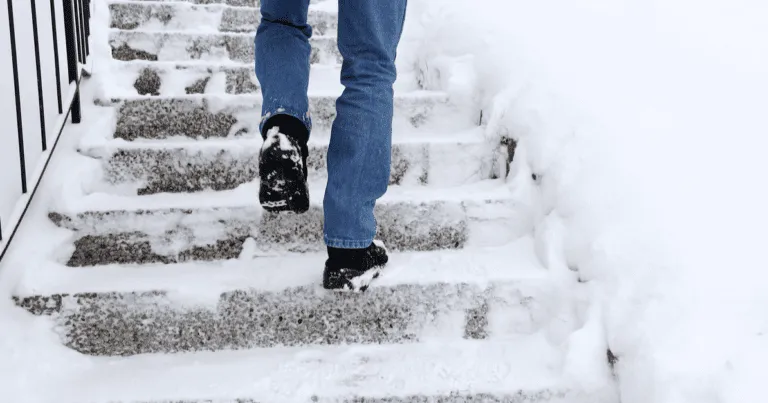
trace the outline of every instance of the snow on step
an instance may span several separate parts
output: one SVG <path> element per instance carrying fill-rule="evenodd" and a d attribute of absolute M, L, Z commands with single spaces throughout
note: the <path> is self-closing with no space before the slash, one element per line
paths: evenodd
<path fill-rule="evenodd" d="M 74 231 L 74 250 L 67 258 L 70 266 L 84 266 L 117 263 L 171 263 L 184 261 L 230 259 L 239 256 L 247 239 L 253 237 L 259 249 L 265 252 L 307 252 L 324 250 L 322 235 L 323 212 L 321 204 L 324 187 L 319 185 L 310 189 L 312 207 L 303 215 L 265 213 L 258 204 L 258 186 L 254 183 L 229 191 L 197 193 L 193 198 L 186 194 L 160 194 L 137 197 L 95 193 L 60 202 L 61 206 L 55 206 L 49 216 L 52 221 L 61 227 Z M 490 246 L 499 245 L 514 238 L 518 222 L 508 190 L 501 181 L 485 181 L 465 186 L 439 189 L 420 187 L 391 187 L 376 208 L 379 236 L 391 250 L 418 251 L 462 248 L 468 246 Z M 73 190 L 83 186 L 78 180 L 65 186 Z"/>
<path fill-rule="evenodd" d="M 117 118 L 114 137 L 126 140 L 147 139 L 163 139 L 176 136 L 195 138 L 225 137 L 247 133 L 258 133 L 258 126 L 261 119 L 261 97 L 257 95 L 189 95 L 169 98 L 151 97 L 117 98 L 111 100 L 113 105 L 117 106 Z M 411 131 L 415 128 L 426 127 L 448 127 L 454 130 L 470 127 L 473 123 L 468 113 L 450 102 L 447 95 L 439 92 L 420 91 L 395 95 L 393 131 Z M 309 99 L 314 134 L 329 132 L 336 115 L 335 107 L 336 95 L 311 95 Z"/>
<path fill-rule="evenodd" d="M 171 96 L 212 93 L 213 94 L 253 94 L 260 95 L 260 87 L 252 64 L 209 62 L 202 61 L 180 62 L 115 61 L 111 67 L 110 72 L 112 79 L 109 89 L 109 96 L 134 96 L 138 95 Z M 343 87 L 340 82 L 340 68 L 336 66 L 312 65 L 310 76 L 310 94 L 341 94 Z"/>
<path fill-rule="evenodd" d="M 232 61 L 244 63 L 253 63 L 255 59 L 254 52 L 254 35 L 250 33 L 205 33 L 133 30 L 129 31 L 118 30 L 110 32 L 109 41 L 114 59 L 123 61 L 134 60 L 165 61 L 199 60 L 216 61 Z M 312 50 L 310 59 L 311 63 L 334 64 L 339 64 L 342 60 L 335 37 L 325 37 L 315 36 L 309 40 Z"/>
<path fill-rule="evenodd" d="M 153 3 L 157 2 L 162 3 L 189 3 L 206 5 L 211 4 L 224 4 L 237 7 L 260 7 L 260 0 L 133 0 L 138 3 Z M 335 8 L 335 4 L 329 4 L 336 2 L 325 0 L 310 0 L 310 4 L 322 4 L 324 8 Z"/>
<path fill-rule="evenodd" d="M 257 179 L 259 155 L 262 139 L 254 138 L 168 142 L 152 142 L 114 140 L 103 146 L 80 151 L 101 160 L 103 179 L 107 185 L 134 188 L 139 195 L 167 192 L 195 192 L 205 190 L 229 190 Z M 462 132 L 457 135 L 426 138 L 422 141 L 395 141 L 393 145 L 390 181 L 390 185 L 405 185 L 456 186 L 481 180 L 501 177 L 505 158 L 499 144 L 495 148 L 482 137 L 481 128 L 470 132 Z M 307 163 L 310 181 L 314 182 L 327 180 L 327 142 L 311 141 Z"/>
<path fill-rule="evenodd" d="M 364 294 L 327 292 L 319 284 L 325 257 L 322 253 L 285 257 L 257 257 L 225 262 L 133 267 L 119 266 L 84 268 L 53 267 L 45 271 L 46 277 L 28 279 L 17 294 L 17 303 L 34 314 L 51 316 L 64 343 L 75 350 L 91 355 L 130 355 L 150 353 L 304 345 L 395 343 L 416 343 L 437 336 L 450 339 L 491 339 L 536 332 L 553 321 L 571 320 L 558 314 L 558 291 L 534 257 L 531 238 L 524 238 L 502 248 L 488 248 L 466 251 L 395 253 L 382 275 Z"/>
<path fill-rule="evenodd" d="M 250 351 L 210 352 L 170 355 L 153 355 L 123 358 L 99 359 L 91 366 L 62 373 L 43 395 L 49 393 L 58 403 L 153 402 L 226 403 L 263 402 L 473 402 L 536 403 L 604 403 L 617 401 L 612 392 L 601 389 L 588 393 L 580 391 L 576 382 L 563 375 L 562 353 L 539 336 L 509 338 L 503 341 L 437 341 L 426 344 L 315 347 L 310 349 L 285 347 Z"/>
<path fill-rule="evenodd" d="M 248 32 L 255 33 L 261 18 L 260 9 L 244 7 L 233 7 L 222 5 L 196 5 L 188 3 L 151 3 L 130 1 L 132 2 L 114 2 L 109 5 L 111 17 L 110 27 L 125 30 L 159 30 L 163 29 L 183 31 L 210 32 Z M 308 23 L 313 27 L 313 36 L 335 36 L 337 29 L 337 14 L 332 12 L 310 8 L 308 16 Z"/>

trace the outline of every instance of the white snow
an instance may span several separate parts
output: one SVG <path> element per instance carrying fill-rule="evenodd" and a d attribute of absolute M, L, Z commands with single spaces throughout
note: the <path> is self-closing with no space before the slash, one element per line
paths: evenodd
<path fill-rule="evenodd" d="M 303 348 L 273 348 L 266 351 L 199 353 L 170 356 L 142 356 L 125 359 L 96 359 L 90 368 L 66 374 L 58 380 L 68 393 L 54 395 L 59 402 L 109 401 L 117 390 L 124 391 L 123 396 L 130 401 L 146 401 L 150 399 L 234 399 L 250 396 L 259 401 L 307 402 L 317 395 L 321 400 L 358 396 L 364 390 L 367 396 L 377 397 L 418 395 L 426 393 L 431 395 L 470 390 L 476 393 L 502 393 L 520 388 L 532 394 L 549 387 L 566 392 L 571 385 L 559 378 L 560 352 L 541 337 L 518 337 L 494 342 L 444 341 L 438 336 L 430 343 L 366 346 L 342 346 Z M 596 394 L 567 402 L 590 403 L 606 403 L 611 401 Z M 537 362 L 536 366 L 518 367 L 516 362 Z M 130 387 L 137 384 L 150 386 L 140 388 Z"/>
<path fill-rule="evenodd" d="M 200 33 L 218 33 L 218 27 L 220 26 L 223 14 L 228 6 L 220 4 L 214 4 L 203 7 L 187 3 L 172 3 L 175 10 L 175 13 L 170 21 L 165 22 L 161 21 L 155 16 L 148 21 L 141 24 L 142 29 L 151 30 L 193 30 Z M 119 4 L 141 4 L 141 2 L 112 2 Z"/>
<path fill-rule="evenodd" d="M 619 360 L 615 369 L 623 403 L 738 403 L 760 401 L 768 353 L 765 337 L 768 314 L 768 277 L 763 252 L 768 225 L 765 150 L 768 143 L 768 41 L 768 5 L 760 0 L 586 0 L 576 3 L 563 0 L 524 1 L 520 0 L 435 1 L 411 0 L 402 53 L 403 74 L 414 74 L 428 90 L 442 90 L 482 106 L 487 137 L 507 135 L 520 141 L 508 186 L 533 236 L 530 246 L 553 279 L 569 285 L 577 278 L 587 284 L 567 289 L 580 296 L 572 308 L 586 325 L 563 331 L 565 359 L 557 364 L 585 390 L 600 390 L 610 375 L 598 359 L 609 347 Z M 243 384 L 254 389 L 255 370 L 278 375 L 292 369 L 308 375 L 311 365 L 296 358 L 282 366 L 232 364 L 225 356 L 142 357 L 108 363 L 79 356 L 65 349 L 49 330 L 50 322 L 16 310 L 6 296 L 0 299 L 0 391 L 16 400 L 50 402 L 49 389 L 38 387 L 40 379 L 59 379 L 74 396 L 110 400 L 115 386 L 165 375 L 177 380 L 157 390 L 119 387 L 137 398 L 164 396 L 178 398 L 180 389 L 193 396 L 222 398 L 220 384 L 233 396 Z M 427 359 L 448 361 L 444 368 L 462 382 L 517 381 L 513 371 L 497 379 L 489 363 L 512 362 L 522 354 L 537 363 L 548 357 L 549 349 L 529 344 L 479 346 L 482 357 L 461 355 L 465 350 L 424 351 L 409 363 L 420 381 L 435 382 Z M 46 265 L 33 242 L 16 248 L 0 265 L 0 294 L 7 296 L 31 286 L 22 269 L 39 265 L 38 272 L 55 271 L 70 283 L 39 280 L 41 290 L 76 284 L 100 290 L 111 278 L 65 273 Z M 33 207 L 19 238 L 64 242 L 69 235 L 44 218 L 58 180 L 66 176 L 78 135 L 70 128 L 49 172 Z M 328 367 L 353 372 L 360 360 L 335 355 Z M 234 378 L 217 378 L 219 385 L 204 382 L 212 368 L 233 369 Z M 361 366 L 393 376 L 409 366 Z M 288 382 L 273 391 L 296 397 L 305 391 Z M 548 381 L 553 374 L 538 367 L 529 374 L 533 383 Z M 193 277 L 203 276 L 197 267 L 174 268 Z M 379 392 L 399 384 L 378 383 Z M 126 381 L 122 375 L 136 372 L 136 377 Z M 197 360 L 210 360 L 196 371 Z M 372 355 L 388 358 L 385 349 Z M 170 279 L 152 275 L 159 284 Z M 110 267 L 117 274 L 128 268 Z M 69 380 L 53 376 L 70 373 Z M 468 372 L 450 372 L 466 366 Z M 350 372 L 337 373 L 339 381 Z"/>
<path fill-rule="evenodd" d="M 48 295 L 58 293 L 122 292 L 166 290 L 171 293 L 194 295 L 214 295 L 217 299 L 221 293 L 245 287 L 257 290 L 272 291 L 318 283 L 317 268 L 326 259 L 323 254 L 292 255 L 290 259 L 243 255 L 239 260 L 215 262 L 196 262 L 168 265 L 155 264 L 145 265 L 112 265 L 105 267 L 67 267 L 44 258 L 30 258 L 30 266 L 36 275 L 24 275 L 14 290 L 17 296 Z M 502 247 L 479 248 L 472 251 L 411 252 L 394 254 L 382 277 L 371 287 L 387 287 L 399 284 L 432 284 L 444 282 L 476 284 L 483 287 L 493 281 L 510 282 L 527 282 L 531 284 L 546 284 L 547 275 L 532 252 L 531 244 L 533 240 L 527 236 Z M 503 270 L 498 270 L 499 262 L 511 263 Z M 410 270 L 415 264 L 420 270 Z"/>
<path fill-rule="evenodd" d="M 194 197 L 180 193 L 162 193 L 147 195 L 137 199 L 135 195 L 124 195 L 95 191 L 88 193 L 82 192 L 90 190 L 94 178 L 83 178 L 87 173 L 98 172 L 98 168 L 83 164 L 82 174 L 60 184 L 61 197 L 54 201 L 52 207 L 57 211 L 69 214 L 77 214 L 89 211 L 150 210 L 157 210 L 174 208 L 187 209 L 207 209 L 214 207 L 237 209 L 253 209 L 255 213 L 259 210 L 258 197 L 258 183 L 249 183 L 232 190 L 218 191 L 205 191 L 196 193 Z M 501 180 L 485 180 L 466 185 L 439 188 L 390 186 L 387 192 L 380 200 L 380 204 L 397 203 L 412 201 L 418 203 L 434 201 L 459 202 L 463 201 L 481 203 L 488 201 L 503 201 L 509 199 L 509 190 Z M 313 182 L 309 185 L 314 204 L 321 205 L 326 182 Z"/>
<path fill-rule="evenodd" d="M 429 9 L 422 18 L 426 55 L 473 55 L 480 84 L 478 94 L 485 101 L 489 135 L 509 135 L 521 141 L 513 170 L 538 174 L 537 189 L 530 199 L 540 215 L 534 224 L 540 253 L 549 270 L 578 270 L 578 276 L 590 284 L 592 304 L 585 329 L 604 338 L 620 360 L 616 368 L 624 402 L 756 402 L 763 393 L 759 374 L 765 373 L 768 275 L 762 253 L 766 237 L 766 163 L 763 154 L 768 142 L 767 97 L 768 37 L 766 3 L 752 0 L 729 1 L 641 0 L 569 2 L 558 0 L 531 2 L 512 0 L 484 0 L 467 7 L 465 2 L 421 3 Z"/>

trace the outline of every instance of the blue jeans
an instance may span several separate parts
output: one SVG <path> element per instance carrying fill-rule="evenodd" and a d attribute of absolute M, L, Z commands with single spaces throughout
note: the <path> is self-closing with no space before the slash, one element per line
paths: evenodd
<path fill-rule="evenodd" d="M 337 115 L 333 123 L 327 160 L 328 180 L 324 201 L 324 240 L 329 247 L 351 249 L 366 248 L 371 244 L 376 233 L 375 203 L 386 192 L 390 175 L 393 108 L 393 84 L 396 78 L 395 58 L 404 23 L 407 0 L 339 0 L 338 46 L 342 56 L 341 81 L 345 89 L 336 102 Z M 262 20 L 255 39 L 256 72 L 263 94 L 262 116 L 269 117 L 279 114 L 286 114 L 301 120 L 311 131 L 311 118 L 308 112 L 308 91 L 312 29 L 307 23 L 309 0 L 261 0 Z"/>

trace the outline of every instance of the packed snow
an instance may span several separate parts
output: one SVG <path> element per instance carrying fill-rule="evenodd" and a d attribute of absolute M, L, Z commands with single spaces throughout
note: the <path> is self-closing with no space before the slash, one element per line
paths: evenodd
<path fill-rule="evenodd" d="M 756 0 L 586 0 L 577 3 L 565 1 L 479 0 L 475 2 L 411 0 L 400 65 L 417 65 L 426 89 L 449 87 L 453 96 L 463 95 L 467 103 L 482 105 L 486 137 L 505 136 L 519 141 L 509 186 L 527 213 L 539 262 L 565 282 L 577 279 L 586 284 L 590 294 L 579 310 L 587 324 L 570 337 L 566 367 L 589 387 L 599 388 L 609 374 L 589 358 L 608 349 L 618 358 L 615 369 L 623 403 L 741 403 L 759 400 L 768 354 L 766 338 L 768 311 L 768 277 L 761 254 L 766 239 L 768 194 L 763 177 L 768 170 L 763 151 L 768 144 L 768 81 L 767 4 Z M 9 298 L 23 275 L 14 267 L 0 264 L 0 393 L 14 401 L 45 401 L 37 382 L 57 374 L 62 363 L 85 371 L 93 363 L 64 347 L 48 328 L 49 322 L 14 308 Z M 29 234 L 39 231 L 50 237 L 64 236 L 38 213 L 21 229 Z M 71 128 L 50 169 L 68 169 L 59 162 L 74 150 L 80 133 Z M 44 181 L 41 195 L 50 197 L 57 184 Z M 35 199 L 32 211 L 43 212 L 49 199 Z"/>

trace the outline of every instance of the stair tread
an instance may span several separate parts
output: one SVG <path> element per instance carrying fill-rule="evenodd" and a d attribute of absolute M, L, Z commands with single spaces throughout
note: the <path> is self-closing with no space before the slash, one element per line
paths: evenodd
<path fill-rule="evenodd" d="M 532 238 L 523 238 L 503 248 L 485 248 L 453 253 L 392 254 L 392 262 L 368 291 L 361 294 L 336 293 L 323 290 L 320 281 L 324 256 L 319 254 L 292 257 L 240 259 L 214 265 L 126 266 L 103 266 L 80 270 L 59 266 L 39 266 L 27 275 L 17 293 L 17 305 L 37 315 L 49 315 L 65 345 L 85 354 L 100 356 L 124 356 L 164 352 L 215 351 L 301 345 L 308 346 L 348 344 L 413 343 L 427 340 L 437 334 L 446 339 L 496 339 L 518 334 L 533 334 L 555 321 L 559 324 L 569 323 L 571 314 L 561 309 L 562 290 L 540 266 L 534 254 Z"/>
<path fill-rule="evenodd" d="M 235 60 L 241 62 L 251 62 L 255 60 L 253 41 L 254 33 L 224 32 L 216 31 L 203 33 L 191 31 L 163 30 L 132 30 L 110 29 L 108 42 L 112 52 L 112 58 L 120 60 L 190 60 L 197 59 L 220 60 Z M 341 63 L 341 56 L 338 49 L 336 37 L 327 35 L 323 36 L 318 35 L 308 39 L 312 49 L 309 61 L 314 64 L 324 64 L 335 65 Z"/>
<path fill-rule="evenodd" d="M 232 32 L 210 31 L 193 31 L 169 29 L 138 29 L 128 30 L 116 28 L 109 28 L 109 34 L 138 35 L 151 35 L 174 36 L 193 36 L 197 37 L 210 36 L 222 36 L 245 37 L 249 38 L 253 37 L 253 33 L 249 32 Z M 330 35 L 314 35 L 308 40 L 323 41 L 329 40 L 336 41 L 336 36 Z"/>
<path fill-rule="evenodd" d="M 288 347 L 225 352 L 203 352 L 169 355 L 148 355 L 117 359 L 98 359 L 88 368 L 68 372 L 56 380 L 69 395 L 57 395 L 57 401 L 113 401 L 116 395 L 125 401 L 151 401 L 197 399 L 250 399 L 263 402 L 278 401 L 309 401 L 318 399 L 342 399 L 357 396 L 369 397 L 443 395 L 451 393 L 507 395 L 506 399 L 497 401 L 551 401 L 580 395 L 561 373 L 562 354 L 540 335 L 516 337 L 497 341 L 442 341 L 437 334 L 434 340 L 426 343 L 369 345 L 352 345 L 292 348 Z"/>
<path fill-rule="evenodd" d="M 322 187 L 311 187 L 312 202 L 308 212 L 302 215 L 266 213 L 258 203 L 258 183 L 249 183 L 232 191 L 200 192 L 192 197 L 188 194 L 158 194 L 143 196 L 123 196 L 115 194 L 95 193 L 85 196 L 72 194 L 55 200 L 48 217 L 58 226 L 73 231 L 75 249 L 62 250 L 71 257 L 67 264 L 73 266 L 87 266 L 116 263 L 171 263 L 192 260 L 225 260 L 239 257 L 248 237 L 254 237 L 262 251 L 302 253 L 324 250 L 323 231 Z M 502 180 L 490 180 L 461 186 L 442 188 L 393 186 L 376 207 L 379 235 L 393 251 L 422 251 L 482 246 L 498 246 L 511 241 L 526 231 L 527 220 L 515 206 L 517 201 Z M 63 183 L 74 194 L 82 184 Z"/>
<path fill-rule="evenodd" d="M 260 8 L 260 0 L 132 0 L 137 3 L 161 4 L 170 3 L 189 3 L 199 5 L 214 5 L 219 4 L 242 8 Z M 310 6 L 329 11 L 334 11 L 338 9 L 336 1 L 330 0 L 310 0 Z"/>
<path fill-rule="evenodd" d="M 199 62 L 191 61 L 186 63 L 168 62 L 124 61 L 114 60 L 114 66 L 110 71 L 110 77 L 113 81 L 108 90 L 107 97 L 127 97 L 142 94 L 163 97 L 193 93 L 200 94 L 260 94 L 260 84 L 257 79 L 252 64 Z M 337 65 L 312 64 L 311 68 L 308 92 L 309 96 L 328 94 L 340 95 L 344 88 L 340 81 L 341 67 Z M 418 87 L 408 82 L 410 78 L 401 76 L 395 84 L 395 90 L 397 94 L 410 90 L 414 90 Z"/>
<path fill-rule="evenodd" d="M 261 8 L 244 5 L 232 5 L 222 1 L 218 2 L 212 2 L 210 1 L 197 3 L 189 0 L 106 0 L 105 3 L 110 4 L 123 4 L 143 6 L 149 7 L 165 5 L 173 7 L 198 7 L 218 9 L 219 8 L 227 8 L 251 10 L 258 10 Z M 315 10 L 327 12 L 334 12 L 338 9 L 327 3 L 335 3 L 332 1 L 311 1 L 310 10 Z"/>
<path fill-rule="evenodd" d="M 214 113 L 223 110 L 241 111 L 258 107 L 255 112 L 257 117 L 260 115 L 263 96 L 259 93 L 230 94 L 226 93 L 184 94 L 158 95 L 156 96 L 125 93 L 108 96 L 108 99 L 99 99 L 98 102 L 103 106 L 118 105 L 128 103 L 144 103 L 148 104 L 171 103 L 183 104 L 182 107 L 202 106 L 206 105 L 210 113 Z M 449 93 L 442 91 L 417 89 L 397 92 L 394 95 L 395 112 L 397 113 L 399 108 L 403 108 L 407 105 L 400 106 L 401 103 L 412 103 L 422 101 L 429 103 L 450 103 Z M 310 101 L 310 112 L 313 107 L 313 102 L 329 102 L 331 107 L 335 108 L 335 102 L 340 93 L 326 89 L 321 91 L 313 91 L 307 94 Z M 124 113 L 121 109 L 117 113 Z"/>
<path fill-rule="evenodd" d="M 244 133 L 256 133 L 261 116 L 262 96 L 255 94 L 198 94 L 161 97 L 135 95 L 108 99 L 105 106 L 113 106 L 118 122 L 102 125 L 104 129 L 114 133 L 113 137 L 134 140 L 141 138 L 154 138 L 161 139 L 180 136 L 195 138 L 228 137 Z M 475 112 L 466 110 L 452 101 L 446 92 L 419 90 L 397 93 L 394 98 L 393 132 L 406 131 L 406 132 L 456 130 L 477 126 Z M 309 96 L 309 110 L 312 114 L 313 133 L 329 133 L 336 115 L 335 102 L 338 94 L 316 95 Z"/>
<path fill-rule="evenodd" d="M 105 152 L 111 152 L 115 150 L 133 150 L 137 149 L 156 150 L 179 149 L 202 150 L 214 149 L 223 150 L 237 150 L 254 147 L 259 148 L 263 141 L 261 137 L 249 135 L 224 138 L 211 138 L 193 139 L 184 136 L 180 136 L 163 139 L 151 139 L 141 138 L 131 141 L 127 141 L 123 139 L 109 139 L 93 144 L 84 143 L 85 149 L 90 150 L 99 150 Z M 488 141 L 484 134 L 484 128 L 477 127 L 453 132 L 432 132 L 424 131 L 415 136 L 408 133 L 393 132 L 392 144 L 458 144 L 483 143 Z M 308 142 L 310 146 L 328 146 L 330 137 L 321 135 L 312 135 Z"/>
<path fill-rule="evenodd" d="M 251 7 L 241 7 L 224 4 L 195 4 L 187 2 L 147 2 L 125 1 L 109 1 L 111 28 L 130 30 L 160 27 L 160 29 L 173 29 L 192 32 L 244 32 L 255 33 L 261 17 L 259 8 Z M 308 22 L 313 26 L 314 33 L 319 35 L 332 34 L 336 32 L 337 11 L 324 6 L 312 4 L 309 8 Z"/>
<path fill-rule="evenodd" d="M 216 299 L 223 292 L 244 289 L 267 292 L 317 284 L 325 257 L 324 253 L 310 253 L 298 255 L 264 255 L 246 248 L 238 259 L 220 262 L 194 262 L 171 264 L 121 265 L 95 266 L 87 268 L 74 268 L 48 261 L 34 267 L 32 275 L 25 276 L 13 294 L 19 297 L 46 295 L 88 293 L 122 293 L 162 291 L 205 299 L 206 295 Z M 502 247 L 475 248 L 434 252 L 417 252 L 391 253 L 390 260 L 381 278 L 373 283 L 372 288 L 411 284 L 462 283 L 483 285 L 495 282 L 540 281 L 547 279 L 548 272 L 543 269 L 534 252 L 533 241 L 530 237 L 524 237 Z"/>
<path fill-rule="evenodd" d="M 167 192 L 176 193 L 234 189 L 241 185 L 257 180 L 259 155 L 262 143 L 261 136 L 245 135 L 229 138 L 199 139 L 185 138 L 175 141 L 136 141 L 93 139 L 94 144 L 80 143 L 80 153 L 101 160 L 103 192 L 126 194 L 129 188 L 134 188 L 133 194 L 142 195 Z M 423 136 L 394 136 L 392 146 L 389 185 L 446 187 L 469 183 L 484 179 L 502 177 L 503 156 L 499 145 L 495 147 L 484 137 L 482 128 L 454 133 L 430 134 Z M 307 164 L 310 181 L 326 180 L 327 176 L 327 161 L 329 136 L 311 136 Z"/>
<path fill-rule="evenodd" d="M 68 200 L 62 199 L 50 210 L 65 214 L 75 214 L 91 212 L 130 211 L 144 211 L 174 209 L 195 209 L 260 208 L 258 201 L 258 183 L 249 183 L 232 190 L 222 191 L 207 191 L 196 193 L 194 198 L 187 194 L 162 193 L 142 196 L 113 194 L 100 192 L 70 197 Z M 490 201 L 504 201 L 510 199 L 512 193 L 502 180 L 485 180 L 474 183 L 446 188 L 395 186 L 390 186 L 387 192 L 376 204 L 448 202 L 460 203 L 467 201 L 483 202 Z M 310 182 L 311 205 L 321 205 L 325 186 L 324 182 Z M 73 179 L 79 182 L 79 178 Z"/>
<path fill-rule="evenodd" d="M 110 97 L 128 97 L 140 94 L 150 94 L 154 97 L 168 97 L 187 94 L 259 94 L 260 84 L 255 74 L 253 65 L 228 61 L 217 63 L 203 60 L 181 61 L 155 61 L 133 60 L 129 61 L 113 60 L 113 67 L 110 71 L 111 84 L 106 95 Z M 310 69 L 308 93 L 309 97 L 327 94 L 340 95 L 344 88 L 340 81 L 341 65 L 313 64 Z M 420 90 L 420 88 L 414 72 L 400 71 L 393 87 L 396 96 L 403 93 Z"/>
<path fill-rule="evenodd" d="M 113 101 L 115 103 L 127 101 L 150 101 L 159 102 L 173 100 L 185 100 L 202 102 L 206 100 L 232 101 L 236 106 L 239 101 L 243 103 L 249 103 L 255 101 L 261 101 L 263 97 L 259 94 L 178 94 L 176 95 L 159 96 L 139 95 L 127 95 L 115 97 Z M 434 99 L 442 101 L 447 101 L 448 97 L 448 93 L 444 91 L 428 90 L 419 89 L 410 91 L 401 92 L 394 95 L 395 101 L 398 99 Z M 336 97 L 340 94 L 330 93 L 327 94 L 319 93 L 309 94 L 310 98 Z"/>

